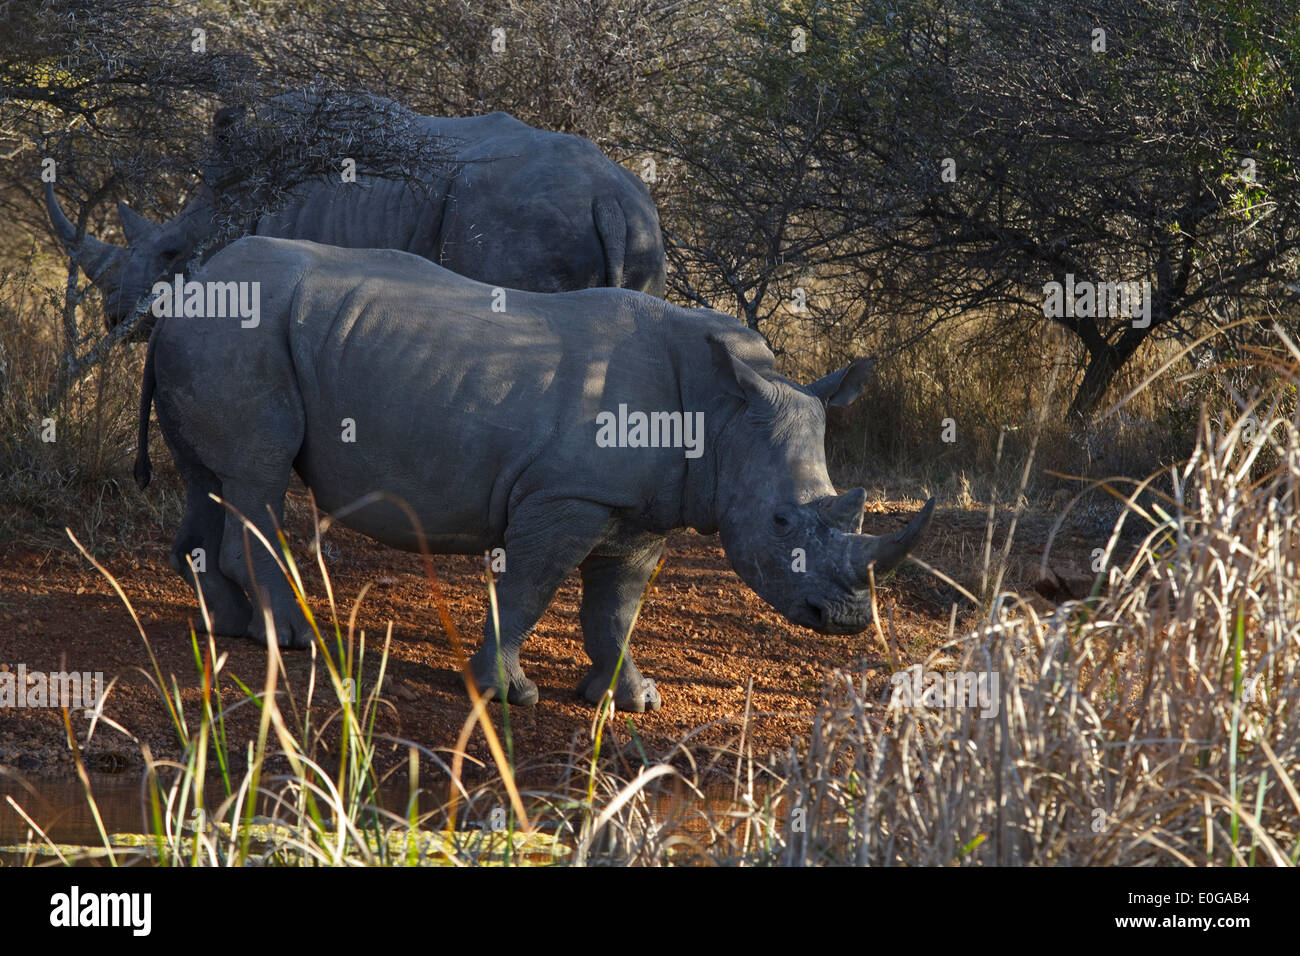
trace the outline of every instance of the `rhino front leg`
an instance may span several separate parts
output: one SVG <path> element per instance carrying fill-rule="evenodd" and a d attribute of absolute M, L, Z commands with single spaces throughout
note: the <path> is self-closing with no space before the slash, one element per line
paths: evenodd
<path fill-rule="evenodd" d="M 583 589 L 581 616 L 585 648 L 593 666 L 578 686 L 578 695 L 595 704 L 612 688 L 616 708 L 631 712 L 658 711 L 662 704 L 654 680 L 643 677 L 632 659 L 630 648 L 630 634 L 644 589 L 662 554 L 664 541 L 660 540 L 649 547 L 629 555 L 609 556 L 590 555 L 581 566 Z"/>
<path fill-rule="evenodd" d="M 523 502 L 515 508 L 505 535 L 506 569 L 496 583 L 498 619 L 495 625 L 490 612 L 485 623 L 483 644 L 469 661 L 476 682 L 482 691 L 491 691 L 499 698 L 503 690 L 510 704 L 531 706 L 539 700 L 537 685 L 525 676 L 518 657 L 523 643 L 552 600 L 563 579 L 589 554 L 609 521 L 609 509 L 587 502 L 574 501 L 550 502 Z"/>

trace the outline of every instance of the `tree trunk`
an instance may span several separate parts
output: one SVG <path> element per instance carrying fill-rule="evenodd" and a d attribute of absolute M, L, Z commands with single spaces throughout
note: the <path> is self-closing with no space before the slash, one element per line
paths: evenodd
<path fill-rule="evenodd" d="M 1088 422 L 1112 383 L 1116 374 L 1131 357 L 1156 324 L 1146 328 L 1128 328 L 1114 346 L 1107 345 L 1091 354 L 1084 376 L 1075 394 L 1068 411 L 1068 417 L 1072 422 L 1083 424 Z"/>

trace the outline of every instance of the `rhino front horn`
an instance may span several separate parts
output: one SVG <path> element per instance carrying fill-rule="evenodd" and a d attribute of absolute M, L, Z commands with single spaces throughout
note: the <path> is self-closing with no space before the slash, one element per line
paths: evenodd
<path fill-rule="evenodd" d="M 81 242 L 77 244 L 77 230 L 64 213 L 55 196 L 52 183 L 45 183 L 47 206 L 52 224 L 74 261 L 92 281 L 96 281 L 124 254 L 124 250 L 89 236 L 83 236 Z"/>
<path fill-rule="evenodd" d="M 849 557 L 854 575 L 865 586 L 870 579 L 869 569 L 874 565 L 874 575 L 877 580 L 900 564 L 916 544 L 928 526 L 932 516 L 936 499 L 932 497 L 917 516 L 904 528 L 891 534 L 880 536 L 858 535 L 853 538 Z"/>

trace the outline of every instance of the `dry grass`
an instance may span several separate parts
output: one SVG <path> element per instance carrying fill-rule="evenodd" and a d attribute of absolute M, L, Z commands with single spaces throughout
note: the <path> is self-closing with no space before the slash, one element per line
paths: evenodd
<path fill-rule="evenodd" d="M 1082 483 L 1057 476 L 1088 478 L 1113 475 L 1138 477 L 1187 458 L 1195 444 L 1200 407 L 1230 404 L 1230 387 L 1224 377 L 1200 377 L 1191 383 L 1177 381 L 1175 374 L 1193 368 L 1186 357 L 1117 414 L 1103 416 L 1108 407 L 1179 350 L 1173 343 L 1150 346 L 1121 371 L 1096 420 L 1085 426 L 1065 422 L 1065 412 L 1081 373 L 1078 345 L 1061 332 L 1045 327 L 1036 335 L 988 344 L 999 318 L 991 316 L 941 328 L 895 355 L 891 351 L 906 329 L 871 333 L 851 351 L 885 356 L 858 403 L 829 417 L 828 460 L 837 485 L 861 485 L 880 498 L 893 499 L 920 486 L 944 505 L 964 506 L 1013 501 L 1020 483 L 1020 468 L 1037 436 L 1036 469 L 1026 490 L 1030 508 L 1051 511 L 1061 491 L 1077 492 Z M 804 380 L 849 357 L 847 352 L 832 361 L 789 370 Z M 1236 377 L 1238 391 L 1260 384 L 1260 376 L 1249 371 Z M 1107 514 L 1112 524 L 1119 510 Z"/>
<path fill-rule="evenodd" d="M 1000 677 L 997 715 L 983 718 L 973 708 L 904 707 L 904 699 L 873 700 L 851 674 L 836 677 L 807 744 L 789 758 L 780 797 L 785 814 L 802 807 L 808 826 L 785 840 L 773 860 L 785 863 L 1072 865 L 1294 865 L 1300 855 L 1300 718 L 1297 713 L 1297 667 L 1300 663 L 1300 587 L 1295 561 L 1300 545 L 1300 417 L 1276 414 L 1300 379 L 1300 351 L 1290 365 L 1259 355 L 1281 382 L 1272 393 L 1243 407 L 1226 429 L 1202 414 L 1197 445 L 1189 462 L 1168 474 L 1172 491 L 1145 507 L 1129 501 L 1126 518 L 1147 525 L 1144 547 L 1126 565 L 1109 567 L 1102 594 L 1043 618 L 1009 600 L 993 602 L 980 628 L 934 652 L 958 658 L 960 671 L 994 673 Z"/>
<path fill-rule="evenodd" d="M 157 503 L 146 502 L 136 491 L 131 475 L 144 346 L 118 348 L 80 380 L 67 387 L 61 380 L 63 363 L 71 350 L 82 354 L 103 324 L 93 296 L 79 312 L 76 344 L 71 345 L 55 317 L 63 313 L 64 289 L 53 284 L 57 269 L 33 251 L 11 271 L 0 274 L 0 548 L 15 543 L 54 549 L 67 546 L 62 529 L 70 525 L 96 553 L 137 543 L 144 536 L 154 537 L 165 523 L 180 516 L 180 497 L 174 488 Z"/>

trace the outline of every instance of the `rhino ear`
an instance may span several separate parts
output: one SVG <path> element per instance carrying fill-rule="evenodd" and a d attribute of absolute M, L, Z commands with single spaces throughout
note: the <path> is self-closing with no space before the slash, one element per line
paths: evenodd
<path fill-rule="evenodd" d="M 710 334 L 708 339 L 718 379 L 725 390 L 753 405 L 771 404 L 775 397 L 775 387 L 761 376 L 752 367 L 732 353 L 720 338 Z"/>
<path fill-rule="evenodd" d="M 228 149 L 237 144 L 238 127 L 245 121 L 246 108 L 242 105 L 226 106 L 216 112 L 213 119 L 213 136 L 217 146 L 223 149 Z"/>
<path fill-rule="evenodd" d="M 846 406 L 857 400 L 876 363 L 875 358 L 860 358 L 845 367 L 835 371 L 805 387 L 815 397 L 821 400 L 824 405 L 833 407 Z"/>
<path fill-rule="evenodd" d="M 203 169 L 203 179 L 205 184 L 216 188 L 237 174 L 237 165 L 233 158 L 241 153 L 241 136 L 244 132 L 246 109 L 243 105 L 226 106 L 217 111 L 213 118 L 211 147 Z"/>
<path fill-rule="evenodd" d="M 118 203 L 117 211 L 122 224 L 125 236 L 129 245 L 136 245 L 147 241 L 157 234 L 159 227 L 149 220 L 132 210 L 126 203 Z"/>

